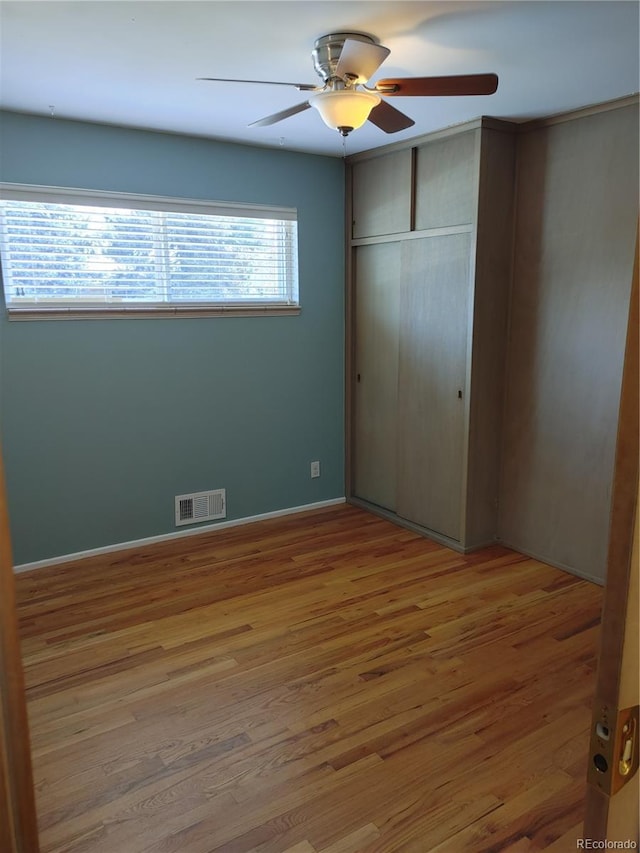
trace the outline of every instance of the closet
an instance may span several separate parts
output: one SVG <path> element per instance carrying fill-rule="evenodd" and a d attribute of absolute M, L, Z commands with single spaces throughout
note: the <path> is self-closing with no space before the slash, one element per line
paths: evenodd
<path fill-rule="evenodd" d="M 495 539 L 511 242 L 515 141 L 511 123 L 483 119 L 421 139 L 420 144 L 350 158 L 351 260 L 350 321 L 352 346 L 349 373 L 350 405 L 350 498 L 420 530 L 463 551 Z"/>

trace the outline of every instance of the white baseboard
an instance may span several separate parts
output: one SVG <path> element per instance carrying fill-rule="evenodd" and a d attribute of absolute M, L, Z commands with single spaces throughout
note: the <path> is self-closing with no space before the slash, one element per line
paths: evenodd
<path fill-rule="evenodd" d="M 33 562 L 21 564 L 14 566 L 14 572 L 19 573 L 56 565 L 81 559 L 145 546 L 166 541 L 192 536 L 227 528 L 249 524 L 255 522 L 319 509 L 345 503 L 346 498 L 343 497 L 265 513 L 257 515 L 210 524 L 166 534 L 159 535 L 54 557 Z"/>

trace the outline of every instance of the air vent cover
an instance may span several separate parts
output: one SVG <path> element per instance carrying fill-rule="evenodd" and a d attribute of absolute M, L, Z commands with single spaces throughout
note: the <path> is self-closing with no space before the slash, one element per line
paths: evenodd
<path fill-rule="evenodd" d="M 219 519 L 226 517 L 226 493 L 225 489 L 175 496 L 175 526 L 204 522 Z"/>

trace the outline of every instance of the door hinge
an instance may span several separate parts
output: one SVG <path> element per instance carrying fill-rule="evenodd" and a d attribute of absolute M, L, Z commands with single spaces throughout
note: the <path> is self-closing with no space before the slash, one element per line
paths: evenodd
<path fill-rule="evenodd" d="M 608 795 L 616 794 L 637 772 L 639 763 L 639 722 L 640 710 L 638 705 L 615 712 L 602 703 L 594 715 L 591 737 L 588 776 L 589 783 Z"/>

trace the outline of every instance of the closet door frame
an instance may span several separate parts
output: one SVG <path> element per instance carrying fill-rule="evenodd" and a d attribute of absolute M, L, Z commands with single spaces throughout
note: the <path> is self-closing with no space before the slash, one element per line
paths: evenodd
<path fill-rule="evenodd" d="M 9 853 L 38 853 L 39 847 L 24 680 L 16 606 L 15 587 L 9 527 L 8 511 L 1 451 L 0 447 L 0 849 Z"/>

